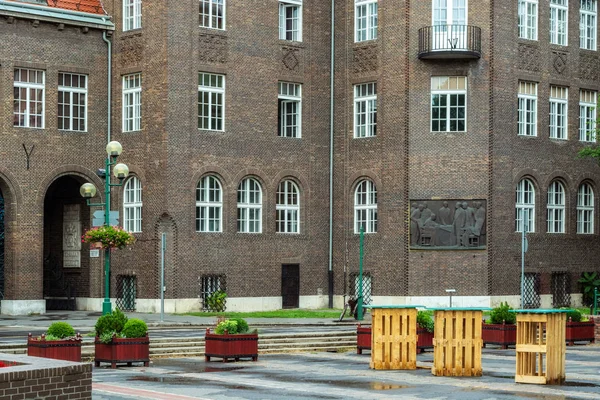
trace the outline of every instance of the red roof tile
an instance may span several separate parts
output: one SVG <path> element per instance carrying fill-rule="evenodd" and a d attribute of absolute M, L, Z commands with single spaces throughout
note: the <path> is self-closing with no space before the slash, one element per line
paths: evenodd
<path fill-rule="evenodd" d="M 63 9 L 83 12 L 99 14 L 106 14 L 102 4 L 102 0 L 46 0 L 49 6 Z"/>

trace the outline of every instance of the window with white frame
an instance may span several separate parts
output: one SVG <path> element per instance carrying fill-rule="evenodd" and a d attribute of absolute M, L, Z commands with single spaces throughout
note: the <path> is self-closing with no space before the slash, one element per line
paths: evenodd
<path fill-rule="evenodd" d="M 123 0 L 123 31 L 127 31 L 141 28 L 142 8 L 142 0 Z"/>
<path fill-rule="evenodd" d="M 550 86 L 550 98 L 549 102 L 550 110 L 549 136 L 553 139 L 560 139 L 567 140 L 567 130 L 568 122 L 567 124 L 568 106 L 568 87 Z"/>
<path fill-rule="evenodd" d="M 516 232 L 523 232 L 523 224 L 526 223 L 526 232 L 535 232 L 535 191 L 533 183 L 528 179 L 523 179 L 517 184 L 516 191 Z"/>
<path fill-rule="evenodd" d="M 199 0 L 199 26 L 207 28 L 225 30 L 225 5 L 226 0 Z"/>
<path fill-rule="evenodd" d="M 378 17 L 378 4 L 377 0 L 355 0 L 355 42 L 359 42 L 377 39 Z"/>
<path fill-rule="evenodd" d="M 137 177 L 133 177 L 128 179 L 124 187 L 123 214 L 123 225 L 126 230 L 132 232 L 142 232 L 142 187 L 141 182 Z"/>
<path fill-rule="evenodd" d="M 301 84 L 283 82 L 279 82 L 278 87 L 279 92 L 278 97 L 278 136 L 284 137 L 297 138 L 301 138 L 301 101 L 302 99 Z"/>
<path fill-rule="evenodd" d="M 237 205 L 238 211 L 237 226 L 238 232 L 247 233 L 262 233 L 262 191 L 259 182 L 253 178 L 246 178 L 239 183 L 237 197 L 238 201 Z"/>
<path fill-rule="evenodd" d="M 198 129 L 207 130 L 224 131 L 224 117 L 225 75 L 206 73 L 199 73 L 198 84 Z"/>
<path fill-rule="evenodd" d="M 580 0 L 580 48 L 590 50 L 596 50 L 597 26 L 597 0 Z"/>
<path fill-rule="evenodd" d="M 550 43 L 560 45 L 566 46 L 567 44 L 568 11 L 568 0 L 550 0 Z"/>
<path fill-rule="evenodd" d="M 139 131 L 141 127 L 142 79 L 141 73 L 137 73 L 123 76 L 123 80 L 122 121 L 122 132 L 128 132 Z"/>
<path fill-rule="evenodd" d="M 377 130 L 377 96 L 376 83 L 366 83 L 364 84 L 359 84 L 354 86 L 354 137 L 359 138 L 376 136 Z"/>
<path fill-rule="evenodd" d="M 519 81 L 518 104 L 518 134 L 525 136 L 537 136 L 537 93 L 538 83 Z"/>
<path fill-rule="evenodd" d="M 538 0 L 519 0 L 518 5 L 518 18 L 519 38 L 534 40 L 538 39 L 537 27 L 538 23 Z"/>
<path fill-rule="evenodd" d="M 87 130 L 87 75 L 67 73 L 59 73 L 58 78 L 58 112 L 57 116 L 58 124 L 58 129 L 62 130 L 83 131 Z"/>
<path fill-rule="evenodd" d="M 590 184 L 586 183 L 582 183 L 578 189 L 577 206 L 577 234 L 594 234 L 594 193 Z"/>
<path fill-rule="evenodd" d="M 196 231 L 201 232 L 222 232 L 222 210 L 223 206 L 222 195 L 222 189 L 221 184 L 218 178 L 212 175 L 207 175 L 200 180 L 196 190 Z"/>
<path fill-rule="evenodd" d="M 467 0 L 432 0 L 432 8 L 433 36 L 432 42 L 434 50 L 466 49 L 468 44 L 469 37 L 467 34 L 467 21 L 468 15 Z"/>
<path fill-rule="evenodd" d="M 462 132 L 466 131 L 466 107 L 467 77 L 431 77 L 431 132 Z"/>
<path fill-rule="evenodd" d="M 302 42 L 302 0 L 279 0 L 279 39 L 284 40 Z"/>
<path fill-rule="evenodd" d="M 279 233 L 299 233 L 300 203 L 299 195 L 300 195 L 298 187 L 295 182 L 289 180 L 285 180 L 280 183 L 277 191 L 276 214 L 276 231 Z"/>
<path fill-rule="evenodd" d="M 17 127 L 40 128 L 44 128 L 45 96 L 45 75 L 44 71 L 31 69 L 18 68 L 14 70 L 14 80 L 13 125 Z"/>
<path fill-rule="evenodd" d="M 596 130 L 597 108 L 597 92 L 589 90 L 580 90 L 580 100 L 579 105 L 580 109 L 579 118 L 579 140 L 585 142 L 596 142 Z"/>
<path fill-rule="evenodd" d="M 550 185 L 547 196 L 547 233 L 565 233 L 565 190 L 563 184 L 557 181 L 553 181 Z"/>
<path fill-rule="evenodd" d="M 365 233 L 377 233 L 377 193 L 375 185 L 371 180 L 363 180 L 356 186 L 354 204 L 355 216 L 354 233 L 359 234 L 362 227 Z"/>

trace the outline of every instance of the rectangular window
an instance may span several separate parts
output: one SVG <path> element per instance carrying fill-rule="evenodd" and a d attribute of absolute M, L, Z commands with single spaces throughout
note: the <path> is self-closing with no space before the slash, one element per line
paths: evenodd
<path fill-rule="evenodd" d="M 567 44 L 568 9 L 568 0 L 550 0 L 550 43 L 560 45 L 566 46 Z"/>
<path fill-rule="evenodd" d="M 44 128 L 45 96 L 45 74 L 43 70 L 24 69 L 18 68 L 14 70 L 14 80 L 13 125 L 17 127 Z"/>
<path fill-rule="evenodd" d="M 59 73 L 58 80 L 58 112 L 57 116 L 58 124 L 58 129 L 62 130 L 81 131 L 87 131 L 86 123 L 87 119 L 87 76 L 85 75 L 66 73 Z"/>
<path fill-rule="evenodd" d="M 224 30 L 225 28 L 225 0 L 199 0 L 199 26 L 201 27 Z"/>
<path fill-rule="evenodd" d="M 518 134 L 525 136 L 537 136 L 537 83 L 519 81 L 518 106 Z"/>
<path fill-rule="evenodd" d="M 122 132 L 128 132 L 139 131 L 141 127 L 142 77 L 141 73 L 137 73 L 123 76 L 122 122 Z"/>
<path fill-rule="evenodd" d="M 280 0 L 279 5 L 279 39 L 284 40 L 302 42 L 302 0 Z"/>
<path fill-rule="evenodd" d="M 580 111 L 579 116 L 580 120 L 579 129 L 579 140 L 585 142 L 596 142 L 596 136 L 595 132 L 596 130 L 597 108 L 597 92 L 589 90 L 580 90 L 580 99 L 579 103 Z"/>
<path fill-rule="evenodd" d="M 142 6 L 142 0 L 123 0 L 123 31 L 127 31 L 141 28 Z"/>
<path fill-rule="evenodd" d="M 359 42 L 377 39 L 378 17 L 378 4 L 377 0 L 355 0 L 355 42 Z"/>
<path fill-rule="evenodd" d="M 537 29 L 538 19 L 538 0 L 519 0 L 518 5 L 518 18 L 519 38 L 534 40 L 538 39 Z"/>
<path fill-rule="evenodd" d="M 553 139 L 560 139 L 567 140 L 567 125 L 568 103 L 568 88 L 556 86 L 550 86 L 550 123 L 549 127 L 550 131 L 549 136 Z"/>
<path fill-rule="evenodd" d="M 216 74 L 206 73 L 199 73 L 198 84 L 198 129 L 207 130 L 224 131 L 224 107 L 225 85 L 225 76 Z"/>
<path fill-rule="evenodd" d="M 354 138 L 372 137 L 377 135 L 377 98 L 376 83 L 365 83 L 365 84 L 354 85 Z"/>
<path fill-rule="evenodd" d="M 278 115 L 279 119 L 278 124 L 278 136 L 284 137 L 301 138 L 301 85 L 299 84 L 283 82 L 279 82 L 278 109 Z"/>
<path fill-rule="evenodd" d="M 466 131 L 466 101 L 467 77 L 431 77 L 431 132 L 462 132 Z"/>
<path fill-rule="evenodd" d="M 580 47 L 583 49 L 592 50 L 596 50 L 597 24 L 597 0 L 580 0 Z"/>
<path fill-rule="evenodd" d="M 226 306 L 226 296 L 222 295 L 226 292 L 226 275 L 203 275 L 200 280 L 201 284 L 201 291 L 202 307 L 204 311 L 223 312 Z"/>

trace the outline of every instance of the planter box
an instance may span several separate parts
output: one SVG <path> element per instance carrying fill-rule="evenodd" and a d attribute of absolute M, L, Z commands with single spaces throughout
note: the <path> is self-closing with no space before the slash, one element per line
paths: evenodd
<path fill-rule="evenodd" d="M 566 322 L 566 339 L 567 345 L 574 345 L 574 342 L 579 341 L 588 341 L 593 343 L 595 341 L 594 328 L 594 324 L 593 320 L 588 322 Z"/>
<path fill-rule="evenodd" d="M 116 368 L 117 364 L 126 364 L 130 366 L 134 363 L 142 363 L 146 366 L 149 366 L 149 336 L 142 338 L 113 338 L 112 342 L 108 344 L 101 343 L 98 337 L 95 338 L 95 365 L 98 367 L 102 363 L 110 363 L 112 368 Z"/>
<path fill-rule="evenodd" d="M 222 358 L 222 362 L 226 362 L 230 359 L 238 361 L 242 358 L 251 358 L 253 362 L 258 360 L 258 334 L 237 334 L 231 335 L 226 333 L 222 335 L 214 334 L 210 333 L 210 329 L 207 329 L 205 337 L 205 360 L 210 361 L 211 357 L 217 357 Z"/>
<path fill-rule="evenodd" d="M 27 346 L 27 352 L 28 356 L 41 357 L 76 362 L 81 362 L 81 355 L 82 337 L 78 334 L 72 339 L 59 340 L 53 341 L 45 340 L 44 335 L 40 339 L 32 337 L 31 332 L 28 337 Z"/>
<path fill-rule="evenodd" d="M 483 323 L 482 328 L 482 332 L 483 348 L 488 344 L 500 345 L 502 349 L 508 349 L 508 346 L 516 346 L 516 342 L 517 328 L 516 324 L 489 324 Z"/>
<path fill-rule="evenodd" d="M 357 353 L 361 355 L 363 350 L 371 350 L 372 331 L 372 327 L 361 327 L 360 324 L 357 328 Z M 422 353 L 424 349 L 429 349 L 433 348 L 433 339 L 434 335 L 433 332 L 427 332 L 425 329 L 418 326 L 417 331 L 417 353 Z"/>

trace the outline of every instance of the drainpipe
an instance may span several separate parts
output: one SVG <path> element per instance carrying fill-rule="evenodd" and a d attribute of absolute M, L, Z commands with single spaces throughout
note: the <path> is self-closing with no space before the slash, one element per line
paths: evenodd
<path fill-rule="evenodd" d="M 333 273 L 333 188 L 334 136 L 334 77 L 335 47 L 334 49 L 335 41 L 335 1 L 331 0 L 331 53 L 330 58 L 331 62 L 330 69 L 330 150 L 329 161 L 330 165 L 329 172 L 329 251 L 328 270 L 329 308 L 333 308 L 333 292 L 334 288 Z"/>
<path fill-rule="evenodd" d="M 107 76 L 108 74 L 107 91 L 107 143 L 111 142 L 111 125 L 112 93 L 112 47 L 112 43 L 107 37 L 106 30 L 103 33 L 103 39 L 107 44 L 108 59 Z"/>

